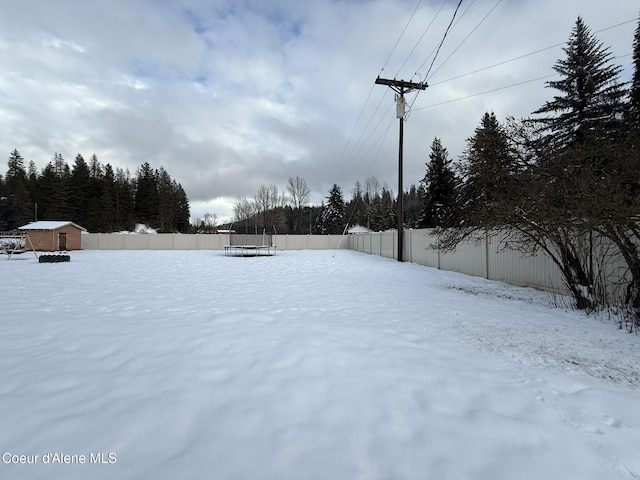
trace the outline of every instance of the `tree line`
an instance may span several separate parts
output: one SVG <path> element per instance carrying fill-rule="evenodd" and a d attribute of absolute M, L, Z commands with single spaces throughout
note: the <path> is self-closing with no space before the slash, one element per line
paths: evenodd
<path fill-rule="evenodd" d="M 342 189 L 336 184 L 332 185 L 326 198 L 320 205 L 310 205 L 309 200 L 310 189 L 303 178 L 297 176 L 289 178 L 286 191 L 279 189 L 276 185 L 260 186 L 254 198 L 238 197 L 235 202 L 233 222 L 225 226 L 232 227 L 237 233 L 254 233 L 266 230 L 283 234 L 341 234 L 347 226 L 362 225 L 373 231 L 384 231 L 397 227 L 397 199 L 392 190 L 373 176 L 368 177 L 363 184 L 357 181 L 352 190 L 352 197 L 346 201 Z M 412 185 L 405 194 L 404 207 L 404 223 L 411 228 L 418 228 L 421 214 L 424 189 L 422 185 Z M 197 220 L 198 231 L 216 231 L 215 215 L 208 214 L 202 219 Z"/>
<path fill-rule="evenodd" d="M 94 153 L 88 162 L 78 153 L 71 168 L 60 153 L 55 153 L 53 159 L 39 172 L 34 162 L 30 161 L 28 167 L 16 148 L 9 156 L 8 169 L 4 178 L 0 174 L 0 231 L 12 230 L 37 219 L 58 220 L 70 220 L 92 232 L 132 231 L 137 223 L 144 223 L 165 232 L 190 232 L 189 202 L 183 187 L 170 177 L 169 173 L 162 167 L 155 170 L 148 163 L 144 163 L 133 177 L 128 170 L 120 168 L 114 169 L 110 164 L 102 165 Z"/>

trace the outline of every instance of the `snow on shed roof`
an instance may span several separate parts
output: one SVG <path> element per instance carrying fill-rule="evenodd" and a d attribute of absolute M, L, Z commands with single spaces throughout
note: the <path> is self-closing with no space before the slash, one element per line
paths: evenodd
<path fill-rule="evenodd" d="M 86 231 L 86 229 L 70 221 L 36 221 L 23 226 L 19 227 L 19 229 L 24 230 L 55 230 L 70 225 L 74 226 L 83 231 Z"/>

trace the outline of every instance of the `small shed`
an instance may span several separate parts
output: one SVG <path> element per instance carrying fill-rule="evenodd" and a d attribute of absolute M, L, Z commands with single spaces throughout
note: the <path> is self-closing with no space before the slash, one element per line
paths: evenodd
<path fill-rule="evenodd" d="M 25 231 L 30 242 L 34 249 L 40 251 L 58 251 L 81 250 L 81 235 L 86 229 L 70 221 L 37 221 L 18 228 Z"/>

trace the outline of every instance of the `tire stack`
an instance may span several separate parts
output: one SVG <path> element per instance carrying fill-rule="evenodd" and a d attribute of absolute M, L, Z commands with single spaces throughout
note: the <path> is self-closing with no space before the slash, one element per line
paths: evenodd
<path fill-rule="evenodd" d="M 69 262 L 70 260 L 70 256 L 65 254 L 60 254 L 58 255 L 40 255 L 38 259 L 40 264 L 41 263 L 50 263 Z"/>

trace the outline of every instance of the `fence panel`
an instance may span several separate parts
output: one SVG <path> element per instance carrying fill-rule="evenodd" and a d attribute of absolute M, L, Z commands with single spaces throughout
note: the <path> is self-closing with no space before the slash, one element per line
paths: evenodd
<path fill-rule="evenodd" d="M 112 250 L 116 249 L 133 250 L 142 250 L 146 249 L 159 250 L 223 250 L 225 245 L 228 245 L 231 239 L 229 235 L 219 234 L 109 234 L 87 233 L 81 236 L 81 248 L 87 250 Z M 279 250 L 328 249 L 349 249 L 349 240 L 346 236 L 338 235 L 275 235 L 271 236 L 238 234 L 236 238 L 245 243 L 261 244 L 270 238 Z"/>
<path fill-rule="evenodd" d="M 504 235 L 500 236 L 493 236 L 489 238 L 488 278 L 515 285 L 534 287 L 555 292 L 565 292 L 564 282 L 560 271 L 556 264 L 543 252 L 529 255 L 510 249 L 506 245 L 508 239 Z"/>
<path fill-rule="evenodd" d="M 430 231 L 426 229 L 418 229 L 405 232 L 405 259 L 410 262 L 435 268 L 439 268 L 439 253 L 437 250 L 430 248 L 430 245 L 435 242 L 435 237 L 429 233 Z"/>

